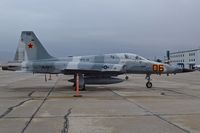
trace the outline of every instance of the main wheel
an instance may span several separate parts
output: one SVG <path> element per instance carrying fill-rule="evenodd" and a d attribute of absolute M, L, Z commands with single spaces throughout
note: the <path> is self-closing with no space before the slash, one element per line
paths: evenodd
<path fill-rule="evenodd" d="M 80 90 L 81 91 L 86 91 L 85 83 Z"/>
<path fill-rule="evenodd" d="M 86 88 L 84 84 L 81 88 L 79 85 L 79 91 L 86 91 Z M 74 91 L 76 91 L 76 85 L 74 88 Z"/>
<path fill-rule="evenodd" d="M 152 83 L 151 82 L 147 82 L 146 85 L 147 88 L 152 88 Z"/>

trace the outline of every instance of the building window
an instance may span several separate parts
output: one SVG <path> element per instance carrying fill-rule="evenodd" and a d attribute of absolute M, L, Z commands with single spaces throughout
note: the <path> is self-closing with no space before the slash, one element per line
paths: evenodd
<path fill-rule="evenodd" d="M 195 61 L 195 59 L 189 59 L 189 62 L 191 62 Z"/>
<path fill-rule="evenodd" d="M 195 53 L 189 53 L 189 56 L 195 56 Z"/>

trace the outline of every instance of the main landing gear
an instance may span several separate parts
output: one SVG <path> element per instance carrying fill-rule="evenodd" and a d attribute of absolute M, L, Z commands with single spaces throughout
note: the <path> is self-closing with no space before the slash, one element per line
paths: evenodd
<path fill-rule="evenodd" d="M 130 79 L 129 78 L 126 74 L 125 79 L 126 80 Z"/>
<path fill-rule="evenodd" d="M 148 88 L 152 88 L 152 83 L 149 81 L 151 81 L 150 74 L 147 74 L 146 77 L 147 81 L 146 86 Z"/>

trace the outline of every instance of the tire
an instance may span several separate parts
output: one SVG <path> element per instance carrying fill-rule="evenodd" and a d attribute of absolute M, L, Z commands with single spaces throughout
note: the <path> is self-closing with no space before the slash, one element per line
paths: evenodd
<path fill-rule="evenodd" d="M 147 82 L 146 85 L 147 88 L 152 88 L 152 83 L 151 82 Z"/>
<path fill-rule="evenodd" d="M 86 88 L 84 83 L 83 88 L 80 89 L 80 91 L 86 91 Z"/>
<path fill-rule="evenodd" d="M 128 80 L 130 78 L 127 76 L 126 75 L 125 80 Z"/>

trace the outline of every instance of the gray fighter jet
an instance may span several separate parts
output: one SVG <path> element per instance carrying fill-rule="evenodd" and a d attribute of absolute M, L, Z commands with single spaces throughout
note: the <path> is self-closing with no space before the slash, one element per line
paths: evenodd
<path fill-rule="evenodd" d="M 85 89 L 85 85 L 90 84 L 111 84 L 118 83 L 124 81 L 124 79 L 117 78 L 118 75 L 135 74 L 146 74 L 147 81 L 146 85 L 147 89 L 152 87 L 151 78 L 150 79 L 151 74 L 173 74 L 186 72 L 190 72 L 190 70 L 183 69 L 179 67 L 168 64 L 160 63 L 146 59 L 138 55 L 130 53 L 119 53 L 98 55 L 76 56 L 71 56 L 64 58 L 57 58 L 50 55 L 45 49 L 36 36 L 32 31 L 23 31 L 20 38 L 19 45 L 17 51 L 15 55 L 15 61 L 2 66 L 2 70 L 22 71 L 27 72 L 49 74 L 55 74 L 74 75 L 74 78 L 68 81 L 75 83 L 76 85 L 76 74 L 79 78 L 79 84 L 80 88 Z M 125 79 L 129 79 L 127 75 Z"/>

